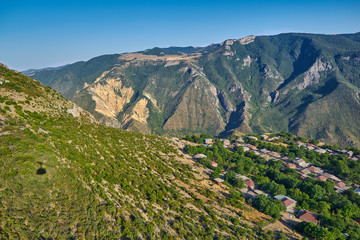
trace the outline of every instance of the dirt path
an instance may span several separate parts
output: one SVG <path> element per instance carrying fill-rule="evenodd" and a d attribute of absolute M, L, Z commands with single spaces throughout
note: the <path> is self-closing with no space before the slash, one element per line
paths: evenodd
<path fill-rule="evenodd" d="M 265 230 L 280 231 L 284 232 L 293 236 L 292 240 L 293 239 L 300 239 L 304 237 L 296 232 L 295 231 L 295 225 L 301 222 L 302 221 L 294 217 L 293 218 L 289 217 L 289 213 L 285 212 L 283 212 L 281 213 L 282 217 L 281 219 L 276 221 L 275 223 L 271 223 L 264 227 L 262 228 Z"/>

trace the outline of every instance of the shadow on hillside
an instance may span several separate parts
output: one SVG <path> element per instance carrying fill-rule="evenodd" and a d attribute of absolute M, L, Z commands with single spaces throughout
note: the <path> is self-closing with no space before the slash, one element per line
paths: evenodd
<path fill-rule="evenodd" d="M 42 175 L 46 174 L 46 170 L 47 169 L 43 168 L 43 163 L 42 162 L 38 162 L 39 165 L 40 163 L 40 167 L 41 168 L 37 169 L 36 174 L 38 175 Z"/>

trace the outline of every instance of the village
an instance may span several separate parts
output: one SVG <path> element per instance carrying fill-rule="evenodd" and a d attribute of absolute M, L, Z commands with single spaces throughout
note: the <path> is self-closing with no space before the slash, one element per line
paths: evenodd
<path fill-rule="evenodd" d="M 333 181 L 336 194 L 337 193 L 341 193 L 348 189 L 353 188 L 356 193 L 360 195 L 360 186 L 355 184 L 347 184 L 342 180 L 340 176 L 336 176 L 322 169 L 311 164 L 300 158 L 292 158 L 274 151 L 270 151 L 264 148 L 260 149 L 253 145 L 245 142 L 246 139 L 260 140 L 262 141 L 271 143 L 280 138 L 278 137 L 270 137 L 264 134 L 265 135 L 260 135 L 260 139 L 254 136 L 248 136 L 241 138 L 237 138 L 235 141 L 231 142 L 227 139 L 220 139 L 222 142 L 224 147 L 230 150 L 240 146 L 242 147 L 244 152 L 251 152 L 256 155 L 261 157 L 267 161 L 281 161 L 285 168 L 294 169 L 299 176 L 299 180 L 305 180 L 308 178 L 313 178 L 320 181 Z M 246 199 L 255 199 L 257 196 L 262 194 L 270 198 L 280 200 L 282 204 L 286 209 L 286 213 L 282 214 L 283 218 L 296 218 L 300 221 L 311 222 L 318 225 L 319 215 L 308 210 L 304 209 L 295 209 L 297 201 L 285 195 L 277 195 L 273 196 L 265 191 L 259 189 L 257 184 L 254 180 L 247 176 L 237 173 L 236 178 L 242 179 L 246 187 L 240 189 Z M 302 147 L 308 150 L 323 154 L 327 153 L 331 155 L 337 154 L 341 154 L 354 161 L 360 161 L 360 155 L 354 156 L 352 151 L 343 150 L 335 151 L 323 148 L 310 143 L 304 143 L 298 140 L 297 144 L 298 148 Z M 225 171 L 220 174 L 220 177 L 212 179 L 214 182 L 220 186 L 224 187 L 225 175 L 227 172 Z M 211 138 L 205 138 L 203 144 L 206 147 L 211 147 L 215 142 L 215 140 Z M 204 154 L 193 155 L 193 159 L 197 161 L 208 157 Z M 218 168 L 218 163 L 212 160 L 210 164 L 212 168 Z"/>

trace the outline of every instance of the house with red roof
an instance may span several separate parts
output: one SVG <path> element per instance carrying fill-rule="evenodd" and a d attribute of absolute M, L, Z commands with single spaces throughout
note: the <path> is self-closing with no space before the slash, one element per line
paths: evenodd
<path fill-rule="evenodd" d="M 317 174 L 319 174 L 323 173 L 323 170 L 319 168 L 313 166 L 306 168 L 311 172 Z"/>
<path fill-rule="evenodd" d="M 346 185 L 344 182 L 340 181 L 339 181 L 335 183 L 335 187 L 339 188 L 343 188 L 347 186 Z"/>
<path fill-rule="evenodd" d="M 304 210 L 303 212 L 302 210 L 298 216 L 299 219 L 306 222 L 312 222 L 316 224 L 318 223 L 318 215 L 307 210 Z"/>
<path fill-rule="evenodd" d="M 280 200 L 282 204 L 282 205 L 286 207 L 286 211 L 289 212 L 293 212 L 296 205 L 297 201 L 296 202 L 293 198 L 292 200 L 291 198 L 284 195 L 277 195 L 275 196 L 274 197 L 274 198 Z"/>
<path fill-rule="evenodd" d="M 296 169 L 296 165 L 292 163 L 285 163 L 284 165 L 289 168 L 294 169 Z"/>
<path fill-rule="evenodd" d="M 253 180 L 249 179 L 248 179 L 244 181 L 245 185 L 252 189 L 256 188 L 255 187 L 255 184 Z"/>
<path fill-rule="evenodd" d="M 314 178 L 321 181 L 326 181 L 328 178 L 322 175 L 318 176 Z"/>
<path fill-rule="evenodd" d="M 218 163 L 214 161 L 211 161 L 210 165 L 213 167 L 218 167 Z"/>

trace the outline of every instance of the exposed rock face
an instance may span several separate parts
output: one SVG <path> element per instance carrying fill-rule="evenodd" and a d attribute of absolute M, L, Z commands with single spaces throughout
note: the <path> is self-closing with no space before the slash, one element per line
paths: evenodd
<path fill-rule="evenodd" d="M 234 107 L 233 106 L 227 97 L 224 93 L 220 91 L 218 95 L 219 100 L 224 109 L 228 112 L 230 112 L 234 111 Z"/>
<path fill-rule="evenodd" d="M 131 98 L 134 94 L 133 88 L 127 88 L 123 86 L 121 81 L 119 78 L 113 79 L 115 78 L 102 78 L 102 81 L 99 80 L 88 88 L 89 93 L 92 95 L 92 98 L 96 103 L 95 111 L 109 117 L 115 118 L 123 109 L 124 105 L 130 102 Z"/>
<path fill-rule="evenodd" d="M 149 100 L 145 98 L 143 98 L 139 101 L 138 101 L 132 109 L 130 113 L 125 113 L 123 118 L 122 123 L 123 126 L 127 124 L 132 119 L 145 124 L 147 123 L 147 119 L 149 116 L 149 110 L 147 107 Z"/>
<path fill-rule="evenodd" d="M 244 45 L 246 45 L 253 42 L 255 40 L 255 36 L 249 36 L 239 39 L 239 42 Z"/>
<path fill-rule="evenodd" d="M 333 68 L 331 64 L 326 62 L 322 62 L 324 61 L 320 59 L 317 59 L 316 61 L 309 70 L 305 72 L 304 81 L 300 84 L 298 85 L 298 89 L 301 90 L 305 89 L 308 86 L 313 83 L 317 83 L 320 77 L 320 72 L 331 70 Z"/>
<path fill-rule="evenodd" d="M 252 58 L 248 55 L 247 57 L 243 59 L 243 66 L 247 66 L 250 67 L 250 65 L 253 60 L 254 59 L 250 59 Z"/>
<path fill-rule="evenodd" d="M 225 126 L 224 120 L 223 120 L 219 111 L 220 104 L 215 86 L 211 84 L 208 80 L 202 77 L 197 77 L 189 87 L 183 96 L 181 101 L 172 115 L 165 123 L 163 127 L 166 130 L 183 130 L 188 129 L 192 131 L 197 131 L 197 129 L 209 129 L 210 131 L 219 133 Z"/>
<path fill-rule="evenodd" d="M 276 91 L 274 92 L 270 95 L 271 97 L 271 101 L 274 103 L 278 102 L 280 94 L 280 92 Z"/>
<path fill-rule="evenodd" d="M 269 79 L 273 78 L 271 79 L 278 79 L 283 80 L 283 78 L 280 74 L 276 69 L 271 69 L 270 67 L 266 66 L 265 66 L 264 70 L 264 74 L 265 78 Z"/>

